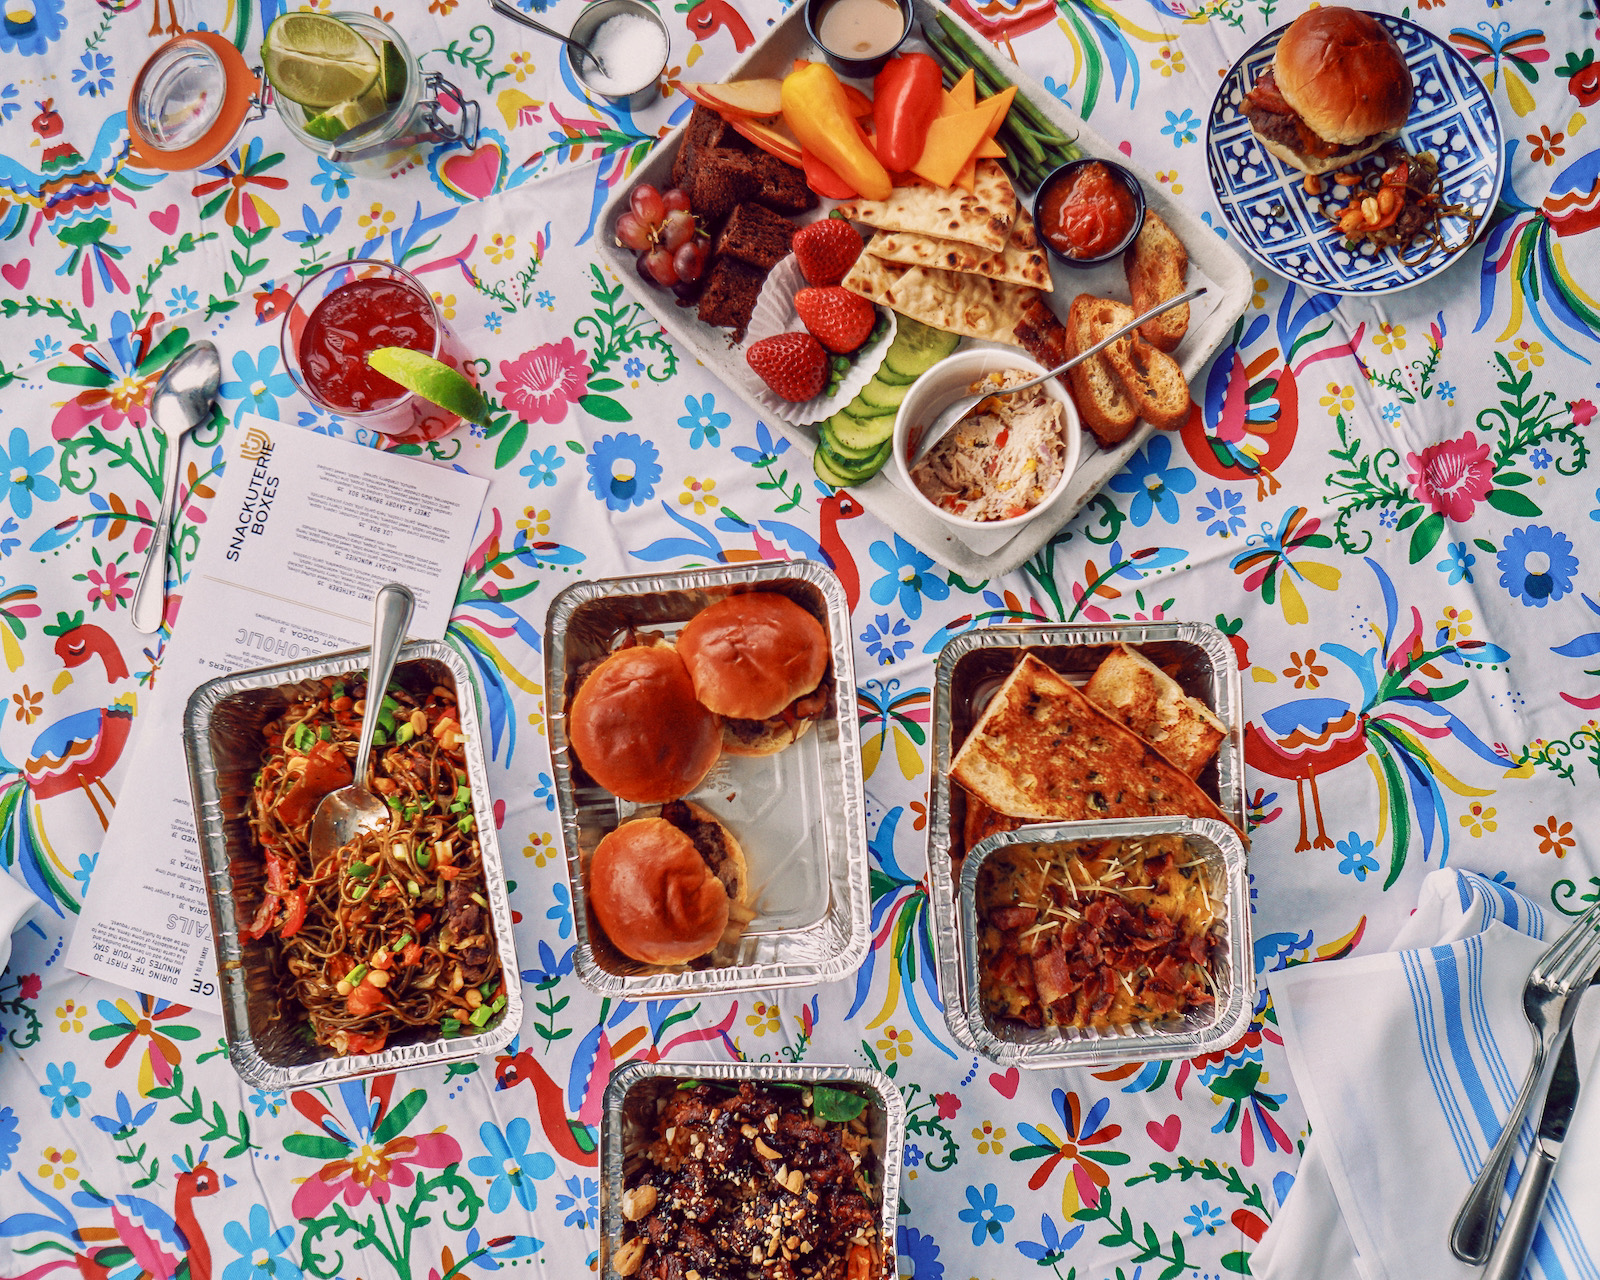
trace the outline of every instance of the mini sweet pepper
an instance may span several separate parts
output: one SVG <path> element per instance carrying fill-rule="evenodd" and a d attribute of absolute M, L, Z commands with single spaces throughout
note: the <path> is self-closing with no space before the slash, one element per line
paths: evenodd
<path fill-rule="evenodd" d="M 862 140 L 841 82 L 831 68 L 821 63 L 813 63 L 789 74 L 782 83 L 781 101 L 784 119 L 799 142 L 859 195 L 868 200 L 887 200 L 894 187 L 886 169 Z"/>
<path fill-rule="evenodd" d="M 935 60 L 925 53 L 914 52 L 889 59 L 874 80 L 873 115 L 878 159 L 891 171 L 903 172 L 909 169 L 921 155 L 929 126 L 940 110 L 943 94 L 941 70 Z"/>

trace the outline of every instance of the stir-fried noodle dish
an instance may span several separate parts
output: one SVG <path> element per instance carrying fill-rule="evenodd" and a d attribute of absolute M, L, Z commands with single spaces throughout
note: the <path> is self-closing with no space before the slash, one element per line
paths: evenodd
<path fill-rule="evenodd" d="M 474 1033 L 498 1019 L 507 999 L 487 896 L 455 694 L 443 685 L 414 691 L 391 682 L 381 710 L 368 784 L 391 810 L 389 824 L 313 861 L 309 846 L 313 814 L 323 796 L 350 783 L 366 692 L 365 676 L 326 677 L 263 728 L 263 756 L 249 805 L 249 822 L 266 867 L 261 899 L 242 902 L 241 920 L 253 912 L 240 940 L 276 940 L 281 1017 L 303 1022 L 306 1037 L 337 1055 L 375 1053 L 392 1043 Z"/>

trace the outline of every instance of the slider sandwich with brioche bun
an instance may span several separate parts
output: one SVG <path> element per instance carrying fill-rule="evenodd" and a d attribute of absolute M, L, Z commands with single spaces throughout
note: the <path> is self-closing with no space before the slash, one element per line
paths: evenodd
<path fill-rule="evenodd" d="M 677 648 L 701 704 L 722 718 L 722 750 L 731 755 L 758 756 L 775 753 L 799 739 L 827 711 L 831 686 L 826 680 L 830 662 L 830 644 L 826 629 L 807 609 L 778 592 L 750 592 L 726 597 L 698 612 L 677 636 Z"/>
<path fill-rule="evenodd" d="M 1285 163 L 1313 175 L 1338 170 L 1374 152 L 1398 136 L 1411 110 L 1414 80 L 1394 37 L 1369 13 L 1338 6 L 1325 6 L 1310 10 L 1291 23 L 1280 38 L 1272 66 L 1246 94 L 1240 106 L 1262 146 Z"/>

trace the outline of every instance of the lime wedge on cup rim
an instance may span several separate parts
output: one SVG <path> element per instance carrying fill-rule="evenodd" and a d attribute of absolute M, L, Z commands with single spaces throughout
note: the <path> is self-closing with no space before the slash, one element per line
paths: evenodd
<path fill-rule="evenodd" d="M 376 371 L 448 412 L 480 425 L 486 425 L 489 407 L 487 400 L 475 385 L 457 370 L 426 353 L 406 348 L 389 346 L 375 349 L 367 357 L 369 365 Z"/>
<path fill-rule="evenodd" d="M 261 48 L 265 73 L 274 90 L 309 111 L 324 112 L 361 97 L 377 83 L 383 68 L 377 52 L 360 33 L 339 19 L 318 13 L 298 12 L 281 15 L 268 29 Z"/>

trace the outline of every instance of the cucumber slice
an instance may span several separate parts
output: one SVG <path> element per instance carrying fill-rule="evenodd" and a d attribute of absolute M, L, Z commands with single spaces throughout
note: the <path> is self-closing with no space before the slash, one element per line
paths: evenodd
<path fill-rule="evenodd" d="M 868 382 L 858 397 L 874 408 L 887 411 L 896 411 L 910 389 L 910 384 L 897 384 L 893 385 L 882 382 L 875 376 L 873 380 Z"/>
<path fill-rule="evenodd" d="M 884 362 L 874 376 L 875 380 L 887 386 L 908 386 L 915 381 L 915 375 L 897 373 Z"/>
<path fill-rule="evenodd" d="M 895 373 L 914 378 L 953 352 L 959 343 L 961 337 L 922 324 L 902 315 L 897 321 L 896 335 L 885 358 L 884 366 Z"/>
<path fill-rule="evenodd" d="M 838 457 L 825 447 L 819 449 L 818 455 L 830 471 L 851 483 L 859 483 L 876 474 L 889 459 L 889 448 L 887 444 L 866 458 L 858 460 L 847 460 Z"/>
<path fill-rule="evenodd" d="M 847 488 L 856 481 L 837 472 L 828 464 L 824 451 L 818 448 L 813 458 L 813 465 L 816 476 L 826 484 L 834 488 Z"/>
<path fill-rule="evenodd" d="M 843 464 L 852 464 L 867 460 L 881 448 L 881 444 L 861 446 L 850 446 L 841 442 L 829 426 L 828 420 L 820 424 L 819 433 L 821 445 Z"/>
<path fill-rule="evenodd" d="M 857 450 L 879 447 L 892 437 L 896 416 L 893 412 L 879 414 L 868 418 L 859 418 L 849 413 L 841 412 L 828 419 L 831 435 L 847 448 Z"/>

